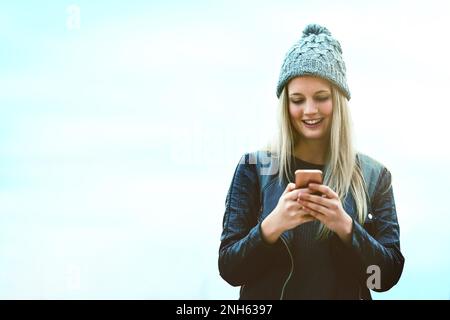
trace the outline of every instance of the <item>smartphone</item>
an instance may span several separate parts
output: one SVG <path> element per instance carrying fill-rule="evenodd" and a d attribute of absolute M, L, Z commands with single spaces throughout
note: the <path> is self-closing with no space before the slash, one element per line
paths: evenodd
<path fill-rule="evenodd" d="M 296 188 L 307 188 L 309 184 L 309 183 L 313 183 L 322 184 L 323 182 L 323 174 L 321 170 L 313 169 L 300 169 L 295 171 L 295 182 Z M 320 195 L 322 194 L 319 192 L 315 192 L 311 194 Z"/>

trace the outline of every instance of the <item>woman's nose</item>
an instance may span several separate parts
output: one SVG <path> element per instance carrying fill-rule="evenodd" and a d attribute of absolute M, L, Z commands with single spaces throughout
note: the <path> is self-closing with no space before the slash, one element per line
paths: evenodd
<path fill-rule="evenodd" d="M 313 114 L 317 113 L 317 108 L 314 102 L 312 101 L 308 101 L 305 103 L 305 107 L 304 114 Z"/>

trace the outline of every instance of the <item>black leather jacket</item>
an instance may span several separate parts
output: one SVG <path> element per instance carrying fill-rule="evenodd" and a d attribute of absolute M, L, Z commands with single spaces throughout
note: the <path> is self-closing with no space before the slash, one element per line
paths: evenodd
<path fill-rule="evenodd" d="M 288 182 L 280 186 L 275 174 L 270 182 L 264 185 L 264 190 L 260 190 L 261 176 L 257 165 L 248 160 L 255 154 L 245 154 L 237 166 L 225 202 L 226 209 L 223 220 L 223 228 L 219 253 L 219 271 L 223 279 L 233 286 L 241 286 L 240 299 L 284 299 L 284 290 L 295 267 L 292 257 L 292 250 L 294 238 L 291 230 L 284 232 L 275 244 L 268 244 L 261 237 L 261 222 L 275 207 Z M 397 283 L 403 270 L 404 258 L 400 250 L 399 230 L 390 173 L 386 168 L 372 158 L 359 153 L 366 170 L 371 170 L 377 174 L 368 175 L 368 184 L 373 184 L 374 190 L 369 209 L 368 217 L 363 225 L 358 223 L 356 217 L 356 205 L 350 192 L 343 201 L 344 210 L 353 218 L 353 228 L 351 238 L 351 245 L 345 245 L 334 233 L 331 238 L 333 250 L 333 266 L 337 276 L 336 299 L 372 299 L 366 283 L 369 276 L 367 268 L 372 265 L 378 266 L 381 274 L 381 286 L 374 291 L 387 291 Z"/>

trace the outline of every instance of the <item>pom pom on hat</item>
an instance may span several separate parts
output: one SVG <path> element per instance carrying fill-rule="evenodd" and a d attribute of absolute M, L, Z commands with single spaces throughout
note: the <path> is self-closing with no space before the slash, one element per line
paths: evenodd
<path fill-rule="evenodd" d="M 331 36 L 331 32 L 325 27 L 321 26 L 317 24 L 308 24 L 303 31 L 303 35 L 304 37 L 309 35 L 312 34 L 318 35 L 323 33 L 329 36 Z"/>

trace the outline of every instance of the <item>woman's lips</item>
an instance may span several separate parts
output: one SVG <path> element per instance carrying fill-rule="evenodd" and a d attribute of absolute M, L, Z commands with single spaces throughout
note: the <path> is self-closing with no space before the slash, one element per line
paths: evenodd
<path fill-rule="evenodd" d="M 303 125 L 308 128 L 313 129 L 314 129 L 320 126 L 323 121 L 324 118 L 321 118 L 320 121 L 314 124 L 310 124 L 306 123 L 303 119 L 302 121 Z"/>

